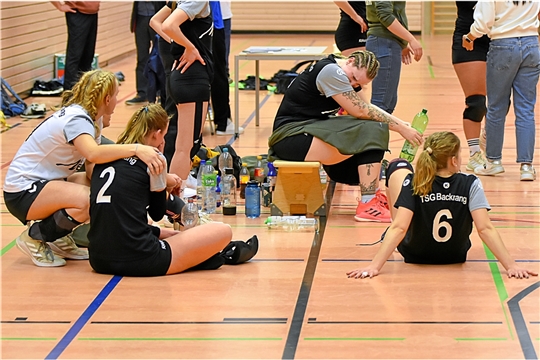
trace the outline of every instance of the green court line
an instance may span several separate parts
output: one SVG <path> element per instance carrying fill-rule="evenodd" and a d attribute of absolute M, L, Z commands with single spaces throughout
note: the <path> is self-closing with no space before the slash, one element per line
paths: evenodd
<path fill-rule="evenodd" d="M 57 338 L 37 338 L 19 337 L 4 337 L 0 338 L 1 341 L 15 340 L 30 341 L 36 340 L 37 341 L 50 341 L 57 340 Z"/>
<path fill-rule="evenodd" d="M 321 338 L 315 337 L 317 338 L 304 338 L 304 340 L 309 341 L 402 341 L 406 339 L 404 338 L 377 338 L 373 337 L 359 338 L 326 338 L 328 337 Z"/>
<path fill-rule="evenodd" d="M 88 341 L 86 340 L 95 341 L 281 341 L 283 338 L 238 338 L 234 337 L 226 338 L 128 338 L 121 337 L 117 338 L 78 338 L 78 340 Z"/>
<path fill-rule="evenodd" d="M 0 256 L 2 256 L 13 247 L 15 246 L 16 242 L 16 240 L 14 240 L 0 250 Z"/>
<path fill-rule="evenodd" d="M 504 341 L 509 340 L 506 338 L 455 338 L 456 341 Z"/>
<path fill-rule="evenodd" d="M 501 305 L 506 321 L 511 338 L 514 340 L 514 335 L 509 321 L 508 314 L 506 309 L 505 302 L 508 298 L 508 293 L 505 287 L 503 279 L 498 266 L 498 263 L 494 262 L 490 262 L 489 265 L 492 275 L 497 291 L 500 301 Z M 487 260 L 496 260 L 496 258 L 484 242 L 483 244 L 484 250 L 486 254 Z"/>

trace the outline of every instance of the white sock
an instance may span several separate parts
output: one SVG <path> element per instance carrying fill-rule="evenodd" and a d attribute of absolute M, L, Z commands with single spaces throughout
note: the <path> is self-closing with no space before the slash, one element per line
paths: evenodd
<path fill-rule="evenodd" d="M 372 200 L 375 196 L 375 194 L 369 194 L 367 195 L 362 195 L 361 197 L 361 201 L 362 203 L 366 203 Z"/>

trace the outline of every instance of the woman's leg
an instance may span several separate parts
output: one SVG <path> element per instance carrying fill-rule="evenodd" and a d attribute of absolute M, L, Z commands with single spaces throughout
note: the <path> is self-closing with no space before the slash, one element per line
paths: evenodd
<path fill-rule="evenodd" d="M 63 181 L 50 181 L 44 187 L 36 198 L 28 211 L 27 220 L 41 220 L 50 216 L 59 210 L 63 209 L 74 219 L 80 223 L 89 221 L 89 202 L 90 188 L 79 184 Z"/>
<path fill-rule="evenodd" d="M 208 108 L 208 102 L 203 102 L 199 103 L 183 103 L 177 104 L 178 122 L 178 127 L 179 131 L 177 133 L 175 151 L 170 164 L 170 172 L 178 175 L 183 179 L 187 179 L 191 169 L 192 149 L 196 146 L 200 146 L 200 137 L 202 133 L 202 129 Z"/>
<path fill-rule="evenodd" d="M 182 272 L 195 266 L 201 263 L 222 250 L 229 244 L 232 238 L 232 231 L 230 226 L 223 223 L 216 222 L 206 224 L 192 228 L 166 239 L 171 248 L 172 255 L 171 264 L 166 274 L 173 274 Z"/>

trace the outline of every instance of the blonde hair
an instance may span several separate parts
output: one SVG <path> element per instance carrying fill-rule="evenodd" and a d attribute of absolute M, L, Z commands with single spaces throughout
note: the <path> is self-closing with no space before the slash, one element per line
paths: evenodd
<path fill-rule="evenodd" d="M 380 66 L 380 64 L 373 52 L 366 50 L 360 50 L 352 53 L 347 57 L 340 55 L 336 55 L 334 56 L 343 59 L 354 58 L 354 66 L 357 68 L 366 68 L 366 73 L 369 79 L 372 80 L 376 77 Z"/>
<path fill-rule="evenodd" d="M 454 133 L 446 131 L 434 133 L 427 138 L 424 144 L 424 149 L 420 154 L 417 161 L 413 182 L 413 195 L 424 196 L 431 192 L 434 179 L 438 170 L 445 169 L 448 165 L 448 159 L 454 156 L 457 156 L 460 149 L 460 140 Z"/>
<path fill-rule="evenodd" d="M 151 131 L 164 130 L 169 122 L 169 118 L 165 110 L 158 104 L 150 104 L 141 108 L 132 115 L 126 126 L 126 128 L 118 138 L 117 143 L 120 144 L 133 144 L 138 143 L 145 144 L 144 137 Z"/>
<path fill-rule="evenodd" d="M 116 90 L 118 85 L 116 77 L 112 72 L 101 70 L 94 70 L 83 73 L 79 81 L 73 86 L 72 90 L 65 90 L 62 96 L 62 106 L 65 107 L 73 104 L 77 104 L 83 107 L 94 120 L 97 115 L 97 110 L 104 102 L 107 96 L 114 96 Z"/>

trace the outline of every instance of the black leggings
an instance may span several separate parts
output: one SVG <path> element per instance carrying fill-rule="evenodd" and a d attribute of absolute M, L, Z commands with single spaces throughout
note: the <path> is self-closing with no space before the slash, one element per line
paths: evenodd
<path fill-rule="evenodd" d="M 331 179 L 337 182 L 352 185 L 359 185 L 358 165 L 361 165 L 381 162 L 384 156 L 384 150 L 369 150 L 354 155 L 347 159 L 339 163 L 331 165 L 322 165 Z M 272 148 L 278 158 L 289 161 L 304 161 L 313 140 L 313 136 L 306 133 L 288 137 L 273 145 Z"/>

